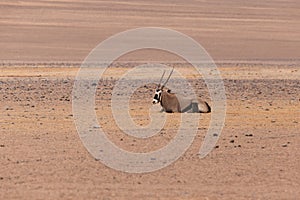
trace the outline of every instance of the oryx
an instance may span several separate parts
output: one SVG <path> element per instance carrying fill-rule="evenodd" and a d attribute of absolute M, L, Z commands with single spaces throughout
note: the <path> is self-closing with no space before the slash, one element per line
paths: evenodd
<path fill-rule="evenodd" d="M 170 78 L 174 70 L 174 67 L 163 85 L 161 85 L 162 80 L 165 74 L 165 71 L 164 71 L 157 88 L 155 91 L 155 94 L 152 103 L 155 104 L 160 103 L 164 111 L 171 113 L 179 112 L 181 113 L 186 112 L 190 112 L 207 113 L 211 112 L 211 109 L 207 102 L 203 101 L 197 102 L 197 100 L 185 97 L 181 95 L 173 93 L 172 94 L 170 90 L 164 90 L 165 85 L 166 85 Z"/>

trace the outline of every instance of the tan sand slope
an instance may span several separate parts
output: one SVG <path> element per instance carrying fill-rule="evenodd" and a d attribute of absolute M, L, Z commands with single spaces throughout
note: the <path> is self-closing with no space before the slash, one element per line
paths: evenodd
<path fill-rule="evenodd" d="M 221 0 L 205 1 L 188 0 L 184 1 L 147 1 L 143 0 L 127 1 L 99 1 L 67 0 L 43 1 L 35 0 L 27 1 L 5 0 L 0 2 L 0 24 L 1 28 L 0 35 L 0 61 L 66 61 L 81 62 L 96 45 L 108 37 L 117 33 L 128 29 L 146 26 L 169 28 L 177 30 L 190 36 L 203 45 L 215 60 L 276 60 L 299 60 L 300 55 L 300 8 L 298 0 L 275 0 L 263 2 L 259 0 L 248 1 L 236 0 L 230 0 L 225 2 Z"/>

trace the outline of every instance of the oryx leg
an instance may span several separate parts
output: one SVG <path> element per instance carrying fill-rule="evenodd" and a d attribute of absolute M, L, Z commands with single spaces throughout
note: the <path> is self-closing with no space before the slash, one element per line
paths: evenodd
<path fill-rule="evenodd" d="M 211 108 L 208 104 L 207 102 L 203 101 L 199 101 L 198 106 L 198 112 L 203 113 L 210 113 L 211 112 Z"/>
<path fill-rule="evenodd" d="M 197 100 L 195 103 L 194 101 L 191 103 L 192 107 L 192 113 L 199 113 L 199 108 Z"/>

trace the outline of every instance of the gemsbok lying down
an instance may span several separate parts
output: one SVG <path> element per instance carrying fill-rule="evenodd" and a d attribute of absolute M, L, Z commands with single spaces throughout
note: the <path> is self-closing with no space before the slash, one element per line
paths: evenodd
<path fill-rule="evenodd" d="M 182 113 L 186 112 L 193 113 L 207 113 L 211 112 L 211 109 L 207 102 L 203 101 L 197 102 L 197 100 L 189 98 L 187 98 L 181 95 L 173 93 L 172 94 L 170 90 L 164 90 L 165 85 L 166 85 L 170 78 L 174 70 L 174 68 L 173 68 L 169 75 L 169 76 L 163 85 L 161 85 L 162 80 L 165 74 L 165 70 L 160 80 L 160 82 L 155 92 L 155 94 L 152 103 L 155 104 L 160 103 L 164 111 L 168 113 Z"/>

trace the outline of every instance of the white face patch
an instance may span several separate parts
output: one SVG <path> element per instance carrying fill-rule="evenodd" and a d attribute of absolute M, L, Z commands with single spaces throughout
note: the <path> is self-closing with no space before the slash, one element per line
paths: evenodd
<path fill-rule="evenodd" d="M 159 103 L 160 101 L 161 92 L 163 92 L 159 89 L 158 88 L 155 92 L 155 93 L 152 103 L 155 104 Z"/>

